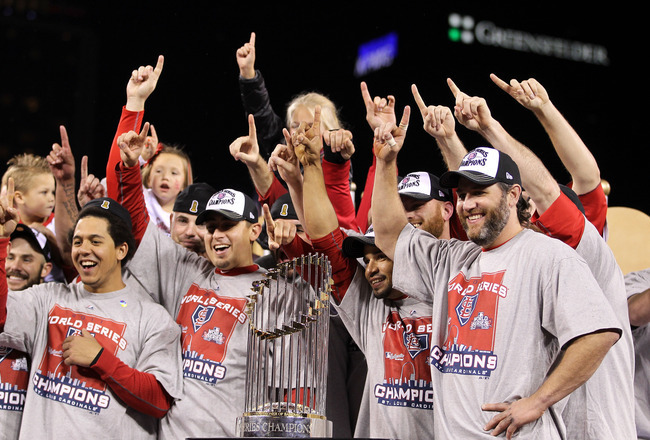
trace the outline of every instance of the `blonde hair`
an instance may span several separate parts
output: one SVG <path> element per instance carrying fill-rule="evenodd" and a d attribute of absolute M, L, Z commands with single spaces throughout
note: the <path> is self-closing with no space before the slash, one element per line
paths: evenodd
<path fill-rule="evenodd" d="M 286 125 L 290 127 L 292 115 L 298 107 L 303 106 L 314 116 L 314 109 L 318 104 L 321 108 L 321 125 L 324 130 L 330 130 L 342 128 L 341 123 L 338 117 L 338 113 L 335 104 L 326 96 L 316 92 L 310 92 L 296 96 L 288 105 L 286 115 Z"/>
<path fill-rule="evenodd" d="M 175 155 L 182 159 L 185 164 L 184 172 L 185 172 L 183 189 L 184 188 L 193 183 L 193 178 L 191 162 L 189 157 L 185 151 L 181 147 L 160 143 L 158 149 L 154 155 L 142 169 L 141 173 L 143 185 L 149 189 L 149 177 L 155 161 L 159 155 L 165 153 Z"/>
<path fill-rule="evenodd" d="M 32 180 L 35 176 L 44 174 L 53 175 L 47 162 L 44 157 L 28 153 L 24 153 L 13 157 L 7 162 L 8 167 L 2 178 L 2 187 L 6 187 L 8 179 L 12 177 L 14 181 L 15 191 L 25 192 L 30 188 Z"/>

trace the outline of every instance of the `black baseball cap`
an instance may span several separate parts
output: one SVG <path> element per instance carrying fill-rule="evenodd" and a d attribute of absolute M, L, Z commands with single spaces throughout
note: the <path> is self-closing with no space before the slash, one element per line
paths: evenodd
<path fill-rule="evenodd" d="M 343 254 L 347 257 L 352 258 L 360 258 L 365 255 L 364 250 L 365 246 L 369 245 L 371 246 L 375 246 L 375 235 L 373 226 L 371 224 L 364 235 L 350 235 L 343 240 L 342 247 Z"/>
<path fill-rule="evenodd" d="M 51 262 L 51 250 L 46 237 L 39 232 L 35 232 L 32 228 L 20 222 L 10 236 L 10 240 L 13 240 L 17 238 L 21 238 L 27 241 L 33 249 L 35 251 L 41 253 L 44 257 L 46 262 Z"/>
<path fill-rule="evenodd" d="M 278 219 L 299 220 L 293 204 L 289 193 L 285 193 L 276 200 L 273 204 L 270 209 L 271 216 L 274 220 Z"/>
<path fill-rule="evenodd" d="M 86 209 L 94 207 L 98 207 L 107 211 L 121 219 L 127 226 L 131 231 L 132 227 L 132 222 L 130 214 L 127 209 L 123 207 L 120 203 L 113 199 L 108 197 L 100 197 L 92 200 L 85 204 L 79 214 L 80 217 Z"/>
<path fill-rule="evenodd" d="M 181 212 L 186 214 L 197 215 L 204 210 L 209 200 L 216 190 L 207 183 L 198 182 L 189 185 L 177 195 L 173 208 L 173 212 Z"/>
<path fill-rule="evenodd" d="M 521 179 L 519 169 L 513 159 L 508 155 L 498 150 L 491 147 L 480 147 L 471 151 L 464 156 L 458 170 L 445 172 L 440 179 L 440 183 L 443 187 L 452 188 L 457 188 L 460 177 L 465 178 L 474 183 L 487 186 L 498 182 L 505 183 L 510 185 L 515 184 L 521 185 Z"/>

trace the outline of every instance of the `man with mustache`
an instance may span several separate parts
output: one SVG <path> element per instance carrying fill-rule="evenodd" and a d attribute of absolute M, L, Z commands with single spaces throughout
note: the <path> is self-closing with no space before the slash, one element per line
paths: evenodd
<path fill-rule="evenodd" d="M 43 245 L 30 227 L 20 223 L 11 235 L 5 267 L 8 289 L 14 291 L 20 291 L 41 283 L 49 273 L 52 267 L 50 252 L 46 239 L 41 234 Z M 6 390 L 5 395 L 11 396 L 0 404 L 0 426 L 3 426 L 3 438 L 17 438 L 21 422 L 24 399 L 28 384 L 29 362 L 27 354 L 8 347 L 0 347 L 0 389 Z"/>

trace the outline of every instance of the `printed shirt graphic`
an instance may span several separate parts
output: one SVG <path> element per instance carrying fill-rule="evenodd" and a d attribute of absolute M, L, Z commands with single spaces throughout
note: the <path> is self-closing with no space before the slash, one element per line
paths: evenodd
<path fill-rule="evenodd" d="M 29 365 L 27 355 L 20 351 L 6 347 L 0 347 L 0 411 L 22 411 L 24 406 L 25 397 L 29 381 Z"/>
<path fill-rule="evenodd" d="M 85 329 L 95 337 L 105 350 L 117 356 L 118 349 L 123 350 L 127 347 L 127 342 L 123 337 L 126 330 L 126 324 L 95 315 L 77 312 L 67 308 L 62 307 L 57 304 L 50 311 L 48 317 L 48 339 L 44 354 L 32 380 L 34 392 L 40 396 L 73 406 L 85 409 L 94 413 L 99 413 L 104 409 L 108 408 L 111 402 L 111 398 L 107 391 L 107 384 L 91 369 L 74 365 L 69 366 L 64 363 L 62 345 L 64 340 L 69 336 L 76 334 L 81 334 L 81 330 Z"/>
<path fill-rule="evenodd" d="M 448 285 L 448 318 L 447 337 L 443 347 L 433 346 L 431 352 L 431 364 L 441 372 L 448 373 L 488 377 L 498 366 L 497 357 L 494 351 L 495 329 L 496 331 L 499 301 L 507 296 L 508 290 L 502 283 L 505 271 L 494 273 L 484 273 L 480 276 L 467 279 L 462 272 L 452 279 Z"/>
<path fill-rule="evenodd" d="M 213 290 L 200 288 L 194 283 L 184 297 L 176 320 L 181 326 L 182 333 L 181 338 L 183 358 L 183 373 L 185 377 L 191 378 L 214 384 L 226 377 L 226 368 L 224 364 L 227 354 L 229 342 L 237 325 L 246 323 L 248 318 L 245 312 L 247 300 L 243 298 L 220 296 Z"/>
<path fill-rule="evenodd" d="M 428 363 L 431 335 L 431 316 L 414 318 L 400 317 L 399 311 L 392 311 L 387 317 L 382 329 L 384 350 L 384 383 L 375 385 L 374 393 L 378 403 L 384 405 L 428 409 L 432 409 L 433 392 L 431 384 L 431 371 Z"/>

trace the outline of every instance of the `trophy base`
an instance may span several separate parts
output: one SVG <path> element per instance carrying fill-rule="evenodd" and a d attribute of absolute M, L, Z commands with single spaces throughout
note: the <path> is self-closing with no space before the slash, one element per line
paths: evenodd
<path fill-rule="evenodd" d="M 237 418 L 237 426 L 236 431 L 239 437 L 256 438 L 328 438 L 332 437 L 332 422 L 323 418 L 288 415 L 246 415 Z"/>

